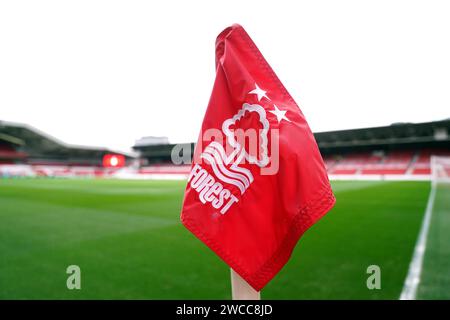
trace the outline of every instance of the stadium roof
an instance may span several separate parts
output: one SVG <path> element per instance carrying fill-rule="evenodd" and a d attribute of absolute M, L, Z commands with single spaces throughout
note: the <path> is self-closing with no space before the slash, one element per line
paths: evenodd
<path fill-rule="evenodd" d="M 97 157 L 100 159 L 105 153 L 111 153 L 122 154 L 128 158 L 132 158 L 132 155 L 121 152 L 114 151 L 103 147 L 98 147 L 84 146 L 68 144 L 48 134 L 43 132 L 38 129 L 26 124 L 4 121 L 0 121 L 0 140 L 16 146 L 33 158 L 48 158 L 49 154 L 53 158 L 59 158 L 63 159 L 72 158 L 78 158 L 76 159 Z"/>
<path fill-rule="evenodd" d="M 320 149 L 323 153 L 343 151 L 354 151 L 357 149 L 367 150 L 377 148 L 423 148 L 428 147 L 432 148 L 436 147 L 450 149 L 450 119 L 438 121 L 421 123 L 397 123 L 387 126 L 323 132 L 315 133 L 315 137 Z"/>

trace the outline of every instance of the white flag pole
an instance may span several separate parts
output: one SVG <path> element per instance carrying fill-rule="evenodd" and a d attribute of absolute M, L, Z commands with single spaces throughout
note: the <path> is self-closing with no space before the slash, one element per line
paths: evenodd
<path fill-rule="evenodd" d="M 238 274 L 232 269 L 230 267 L 231 275 L 232 297 L 233 300 L 260 300 L 260 292 L 254 289 Z"/>

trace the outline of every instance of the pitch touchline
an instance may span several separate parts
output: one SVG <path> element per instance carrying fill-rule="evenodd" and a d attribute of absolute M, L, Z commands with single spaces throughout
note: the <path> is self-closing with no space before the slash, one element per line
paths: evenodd
<path fill-rule="evenodd" d="M 428 200 L 426 209 L 418 239 L 414 250 L 414 254 L 410 264 L 408 274 L 405 280 L 402 292 L 400 296 L 400 300 L 415 300 L 417 292 L 418 284 L 420 283 L 420 279 L 423 263 L 423 259 L 426 248 L 426 244 L 431 218 L 432 214 L 432 210 L 434 203 L 436 191 L 436 187 L 433 183 Z"/>

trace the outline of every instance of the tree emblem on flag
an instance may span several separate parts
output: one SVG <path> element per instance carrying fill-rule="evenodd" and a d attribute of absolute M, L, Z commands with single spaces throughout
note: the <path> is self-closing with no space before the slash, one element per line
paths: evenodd
<path fill-rule="evenodd" d="M 263 107 L 257 104 L 244 103 L 241 109 L 231 118 L 227 119 L 223 122 L 222 129 L 228 143 L 233 148 L 228 156 L 223 145 L 213 140 L 205 149 L 201 156 L 204 159 L 210 164 L 217 178 L 224 182 L 236 186 L 242 195 L 254 180 L 251 171 L 239 165 L 245 160 L 260 167 L 264 167 L 269 163 L 268 148 L 268 139 L 269 123 L 266 117 L 266 113 Z M 236 138 L 235 130 L 230 128 L 244 117 L 247 113 L 256 113 L 263 129 L 247 128 L 245 130 L 251 130 L 258 133 L 257 139 L 250 139 L 248 145 L 249 149 L 256 149 L 257 153 L 255 157 L 250 150 L 246 149 L 247 145 L 245 142 L 245 133 L 239 136 L 242 138 Z"/>
<path fill-rule="evenodd" d="M 252 104 L 244 103 L 242 107 L 237 114 L 230 119 L 225 120 L 222 126 L 222 130 L 227 138 L 228 143 L 232 146 L 236 148 L 249 163 L 255 164 L 261 167 L 265 167 L 269 163 L 268 148 L 268 138 L 269 122 L 266 117 L 266 113 L 264 108 L 257 104 Z M 262 125 L 262 129 L 258 130 L 259 136 L 259 151 L 261 154 L 261 159 L 250 154 L 245 150 L 245 146 L 243 147 L 240 142 L 235 139 L 236 138 L 232 130 L 230 130 L 230 126 L 234 124 L 244 116 L 246 112 L 256 112 L 259 116 L 259 120 Z"/>

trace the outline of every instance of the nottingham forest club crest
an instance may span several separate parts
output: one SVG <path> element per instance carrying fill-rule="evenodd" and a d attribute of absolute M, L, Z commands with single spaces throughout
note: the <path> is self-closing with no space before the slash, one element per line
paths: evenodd
<path fill-rule="evenodd" d="M 256 98 L 257 103 L 244 102 L 242 106 L 234 116 L 223 121 L 220 137 L 214 133 L 214 141 L 209 142 L 201 154 L 198 162 L 194 164 L 188 179 L 188 183 L 198 194 L 199 199 L 203 204 L 211 206 L 224 214 L 238 201 L 254 181 L 255 175 L 272 175 L 278 172 L 278 133 L 282 121 L 291 122 L 286 115 L 286 111 L 273 104 L 265 91 L 255 84 L 255 89 L 249 92 L 248 96 Z"/>

